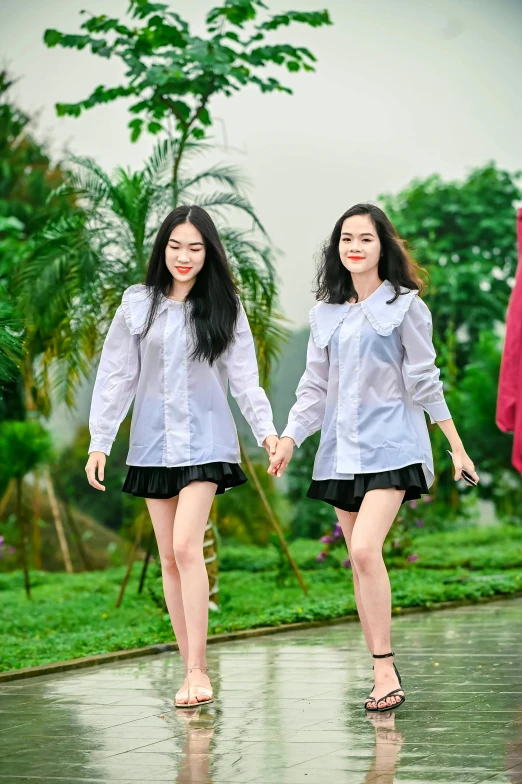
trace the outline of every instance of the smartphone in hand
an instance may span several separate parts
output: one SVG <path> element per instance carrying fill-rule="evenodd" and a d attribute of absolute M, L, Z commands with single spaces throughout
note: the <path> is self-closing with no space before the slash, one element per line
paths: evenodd
<path fill-rule="evenodd" d="M 477 482 L 473 479 L 469 473 L 468 473 L 463 469 L 462 468 L 461 474 L 463 479 L 469 484 L 474 487 L 478 486 L 477 485 Z M 452 458 L 453 458 L 452 452 L 446 449 L 446 453 Z"/>

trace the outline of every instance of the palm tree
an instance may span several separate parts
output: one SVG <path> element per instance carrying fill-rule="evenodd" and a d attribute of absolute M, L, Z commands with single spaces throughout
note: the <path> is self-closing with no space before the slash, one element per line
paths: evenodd
<path fill-rule="evenodd" d="M 244 191 L 246 181 L 233 166 L 215 165 L 194 174 L 188 173 L 188 161 L 208 148 L 201 142 L 187 142 L 175 189 L 171 179 L 173 157 L 177 154 L 176 142 L 166 141 L 158 145 L 142 170 L 134 173 L 118 167 L 111 178 L 92 158 L 71 158 L 76 168 L 69 175 L 66 183 L 55 191 L 56 198 L 66 193 L 74 197 L 82 209 L 49 224 L 33 241 L 30 255 L 23 267 L 23 289 L 31 293 L 32 303 L 42 315 L 46 334 L 52 334 L 52 340 L 43 348 L 40 374 L 46 387 L 52 365 L 54 383 L 62 399 L 72 406 L 79 379 L 88 373 L 104 339 L 105 330 L 100 328 L 100 319 L 107 326 L 119 303 L 125 288 L 144 279 L 148 259 L 157 227 L 174 202 L 173 193 L 177 194 L 177 203 L 197 203 L 207 209 L 215 219 L 241 290 L 258 349 L 262 377 L 266 380 L 271 364 L 286 333 L 281 315 L 275 309 L 277 287 L 272 252 L 265 231 Z M 230 228 L 230 213 L 249 218 L 253 231 Z"/>

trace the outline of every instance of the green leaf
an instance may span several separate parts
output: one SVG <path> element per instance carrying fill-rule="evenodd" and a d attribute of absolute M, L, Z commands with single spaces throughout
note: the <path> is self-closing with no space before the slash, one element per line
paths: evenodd
<path fill-rule="evenodd" d="M 161 124 L 157 122 L 153 121 L 152 121 L 147 124 L 147 129 L 150 133 L 155 134 L 160 133 L 163 129 Z"/>
<path fill-rule="evenodd" d="M 47 46 L 51 48 L 56 46 L 62 41 L 63 34 L 56 30 L 52 29 L 47 29 L 44 34 L 44 42 Z"/>
<path fill-rule="evenodd" d="M 143 124 L 143 120 L 140 118 L 136 118 L 129 122 L 128 127 L 131 128 L 131 142 L 136 142 L 141 134 Z"/>
<path fill-rule="evenodd" d="M 81 113 L 82 109 L 82 104 L 63 104 L 59 103 L 55 105 L 55 108 L 58 116 L 68 116 L 79 117 Z"/>

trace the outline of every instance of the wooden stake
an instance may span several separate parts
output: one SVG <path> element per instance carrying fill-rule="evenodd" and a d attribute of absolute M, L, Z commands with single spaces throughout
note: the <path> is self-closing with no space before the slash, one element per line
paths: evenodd
<path fill-rule="evenodd" d="M 32 510 L 32 543 L 33 567 L 38 570 L 42 570 L 41 545 L 41 535 L 39 523 L 40 517 L 41 498 L 40 487 L 40 477 L 38 471 L 34 471 L 33 474 L 34 482 L 33 486 L 34 490 Z"/>
<path fill-rule="evenodd" d="M 21 478 L 16 478 L 16 510 L 17 522 L 20 528 L 21 534 L 21 538 L 22 564 L 23 568 L 25 589 L 27 598 L 31 600 L 31 595 L 29 574 L 28 551 L 28 544 L 27 529 L 24 512 L 23 513 L 22 490 L 22 485 L 23 483 Z"/>
<path fill-rule="evenodd" d="M 155 536 L 153 528 L 150 532 L 148 540 L 146 554 L 143 565 L 141 573 L 140 578 L 138 589 L 138 594 L 141 594 L 144 586 L 147 571 L 150 560 L 152 554 L 152 550 L 154 546 Z"/>
<path fill-rule="evenodd" d="M 3 496 L 0 502 L 0 518 L 2 518 L 5 512 L 6 507 L 9 502 L 12 492 L 15 486 L 15 479 L 13 478 L 9 480 Z"/>
<path fill-rule="evenodd" d="M 53 480 L 57 489 L 61 496 L 67 522 L 72 534 L 79 552 L 84 567 L 86 571 L 92 570 L 92 564 L 91 562 L 72 512 L 71 506 L 66 498 L 61 482 L 58 476 L 54 475 Z"/>
<path fill-rule="evenodd" d="M 122 603 L 125 591 L 136 556 L 137 551 L 141 542 L 144 523 L 148 513 L 146 512 L 141 513 L 138 520 L 137 530 L 133 546 L 130 554 L 127 569 L 121 585 L 120 590 L 116 604 L 116 608 L 120 607 Z"/>
<path fill-rule="evenodd" d="M 267 514 L 269 520 L 279 540 L 289 562 L 305 595 L 308 595 L 308 588 L 295 561 L 290 552 L 285 538 L 281 528 L 269 504 L 262 487 L 256 474 L 251 460 L 240 440 L 240 447 L 242 459 L 246 465 Z"/>
<path fill-rule="evenodd" d="M 52 483 L 49 471 L 46 469 L 43 473 L 45 483 L 53 515 L 55 525 L 67 574 L 73 574 L 73 569 L 70 553 L 63 526 L 59 508 Z"/>

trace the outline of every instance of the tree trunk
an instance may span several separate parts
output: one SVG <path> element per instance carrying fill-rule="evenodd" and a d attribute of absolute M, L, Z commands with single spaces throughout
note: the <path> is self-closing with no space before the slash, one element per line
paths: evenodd
<path fill-rule="evenodd" d="M 34 480 L 34 486 L 32 510 L 32 551 L 33 569 L 42 570 L 41 545 L 41 533 L 39 524 L 41 504 L 40 479 L 40 475 L 38 471 L 33 472 Z"/>
<path fill-rule="evenodd" d="M 59 508 L 52 483 L 52 481 L 48 470 L 45 470 L 43 474 L 52 511 L 61 551 L 67 574 L 73 574 L 73 569 L 69 549 L 64 530 Z"/>
<path fill-rule="evenodd" d="M 24 584 L 27 598 L 31 599 L 28 559 L 28 545 L 27 528 L 23 511 L 22 498 L 22 478 L 16 478 L 16 511 L 17 521 L 20 528 L 21 536 L 21 542 L 22 564 L 24 576 Z"/>

